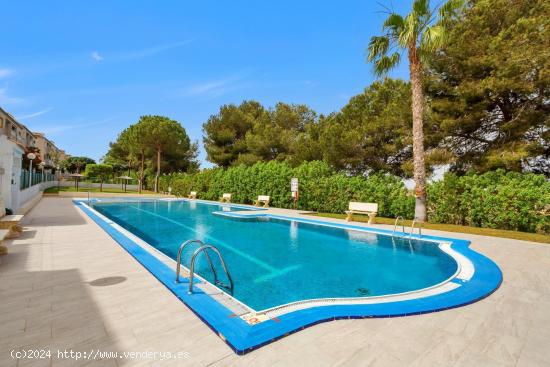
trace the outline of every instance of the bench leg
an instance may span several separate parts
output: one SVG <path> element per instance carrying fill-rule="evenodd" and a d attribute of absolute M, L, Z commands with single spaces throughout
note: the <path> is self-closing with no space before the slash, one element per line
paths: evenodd
<path fill-rule="evenodd" d="M 369 217 L 368 224 L 374 224 L 374 220 L 376 216 L 376 213 L 373 213 L 369 214 Z"/>
<path fill-rule="evenodd" d="M 353 220 L 353 213 L 349 212 L 347 214 L 346 221 L 348 221 L 348 222 Z"/>
<path fill-rule="evenodd" d="M 20 226 L 16 224 L 12 224 L 8 229 L 9 229 L 9 232 L 6 238 L 11 239 L 16 238 L 20 236 L 23 230 L 24 229 Z"/>
<path fill-rule="evenodd" d="M 8 251 L 7 247 L 0 242 L 0 257 L 1 255 L 5 255 L 9 252 Z"/>

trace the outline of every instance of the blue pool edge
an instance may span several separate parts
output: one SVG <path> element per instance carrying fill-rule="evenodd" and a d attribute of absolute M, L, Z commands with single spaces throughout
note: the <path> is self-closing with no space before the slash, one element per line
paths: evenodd
<path fill-rule="evenodd" d="M 470 249 L 470 241 L 423 235 L 422 239 L 450 242 L 452 249 L 466 257 L 473 263 L 475 271 L 472 278 L 451 291 L 422 298 L 375 304 L 332 305 L 318 306 L 293 311 L 255 325 L 250 325 L 217 301 L 197 288 L 191 296 L 187 291 L 188 285 L 186 278 L 182 283 L 175 283 L 175 271 L 97 215 L 86 205 L 86 200 L 74 199 L 73 202 L 166 287 L 206 324 L 237 354 L 242 355 L 308 327 L 324 322 L 343 319 L 380 318 L 409 316 L 441 311 L 468 305 L 487 297 L 499 288 L 502 282 L 502 272 L 494 262 L 485 256 Z M 391 234 L 391 231 L 301 218 L 295 218 L 263 213 L 257 215 L 289 220 L 296 219 L 301 221 L 351 229 L 359 229 L 376 233 Z"/>

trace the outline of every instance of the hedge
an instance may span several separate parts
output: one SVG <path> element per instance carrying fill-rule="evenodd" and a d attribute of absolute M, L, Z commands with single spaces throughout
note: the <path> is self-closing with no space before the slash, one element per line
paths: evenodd
<path fill-rule="evenodd" d="M 550 234 L 550 183 L 545 176 L 527 173 L 506 172 L 501 170 L 479 174 L 469 174 L 461 177 L 451 173 L 445 175 L 444 179 L 433 183 L 428 186 L 428 198 L 429 218 L 430 222 L 455 224 L 491 228 Z"/>
<path fill-rule="evenodd" d="M 349 201 L 378 202 L 380 216 L 394 218 L 400 215 L 408 219 L 414 216 L 414 199 L 400 178 L 387 174 L 377 173 L 368 177 L 347 175 L 333 171 L 326 163 L 317 161 L 304 163 L 296 168 L 284 162 L 259 162 L 251 166 L 239 166 L 226 169 L 218 168 L 205 169 L 195 174 L 180 173 L 162 176 L 160 180 L 160 190 L 165 191 L 172 186 L 172 193 L 178 196 L 186 196 L 191 191 L 196 191 L 201 199 L 218 200 L 225 191 L 233 194 L 233 202 L 250 204 L 260 195 L 271 195 L 271 206 L 283 208 L 294 208 L 290 192 L 290 178 L 295 177 L 299 178 L 300 196 L 297 209 L 331 213 L 342 213 L 347 209 Z M 427 185 L 429 222 L 455 224 L 543 233 L 550 233 L 550 218 L 544 211 L 550 200 L 550 182 L 542 175 L 506 172 L 499 170 L 480 175 L 472 174 L 460 176 L 450 173 L 445 175 L 444 179 Z"/>

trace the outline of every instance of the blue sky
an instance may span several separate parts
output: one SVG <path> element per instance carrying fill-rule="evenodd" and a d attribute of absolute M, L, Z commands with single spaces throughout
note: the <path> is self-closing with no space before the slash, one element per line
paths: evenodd
<path fill-rule="evenodd" d="M 193 140 L 200 141 L 202 166 L 207 166 L 202 146 L 202 124 L 224 104 L 254 99 L 269 107 L 279 101 L 306 104 L 321 114 L 339 110 L 353 95 L 359 93 L 374 80 L 371 66 L 365 62 L 365 50 L 371 36 L 378 34 L 385 16 L 382 4 L 390 6 L 391 2 L 359 1 L 328 2 L 310 1 L 199 1 L 9 1 L 1 0 L 2 20 L 0 63 L 0 106 L 9 111 L 32 130 L 45 132 L 57 145 L 73 155 L 86 155 L 98 160 L 107 151 L 109 142 L 124 128 L 145 114 L 166 115 L 180 122 Z M 391 74 L 395 77 L 407 78 L 407 67 L 405 63 Z M 395 11 L 406 12 L 409 2 L 394 2 Z"/>

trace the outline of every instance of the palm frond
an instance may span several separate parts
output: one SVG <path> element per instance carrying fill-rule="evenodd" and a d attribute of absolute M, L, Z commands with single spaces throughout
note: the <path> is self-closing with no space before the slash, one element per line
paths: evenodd
<path fill-rule="evenodd" d="M 424 17 L 429 15 L 430 13 L 430 5 L 429 0 L 415 0 L 413 4 L 413 12 L 417 14 L 418 17 Z"/>
<path fill-rule="evenodd" d="M 439 8 L 439 15 L 442 20 L 443 20 L 455 17 L 465 6 L 467 1 L 463 0 L 449 0 Z"/>
<path fill-rule="evenodd" d="M 368 53 L 367 60 L 370 62 L 380 57 L 385 56 L 389 48 L 390 44 L 390 38 L 383 36 L 375 36 L 371 38 L 368 47 Z"/>
<path fill-rule="evenodd" d="M 398 43 L 401 47 L 406 48 L 411 42 L 415 42 L 418 36 L 419 26 L 419 19 L 415 13 L 412 12 L 404 18 L 404 26 L 402 32 L 398 36 Z"/>
<path fill-rule="evenodd" d="M 392 35 L 397 36 L 403 31 L 404 27 L 404 21 L 403 17 L 396 13 L 391 13 L 389 17 L 386 20 L 383 25 L 383 30 L 386 31 L 390 32 Z"/>
<path fill-rule="evenodd" d="M 387 55 L 381 57 L 376 60 L 374 64 L 374 72 L 377 76 L 381 76 L 385 74 L 399 64 L 401 56 L 397 51 L 389 56 Z"/>
<path fill-rule="evenodd" d="M 419 47 L 422 50 L 428 52 L 432 52 L 437 50 L 441 48 L 444 44 L 446 40 L 448 33 L 442 25 L 435 25 L 426 28 L 422 34 Z"/>

